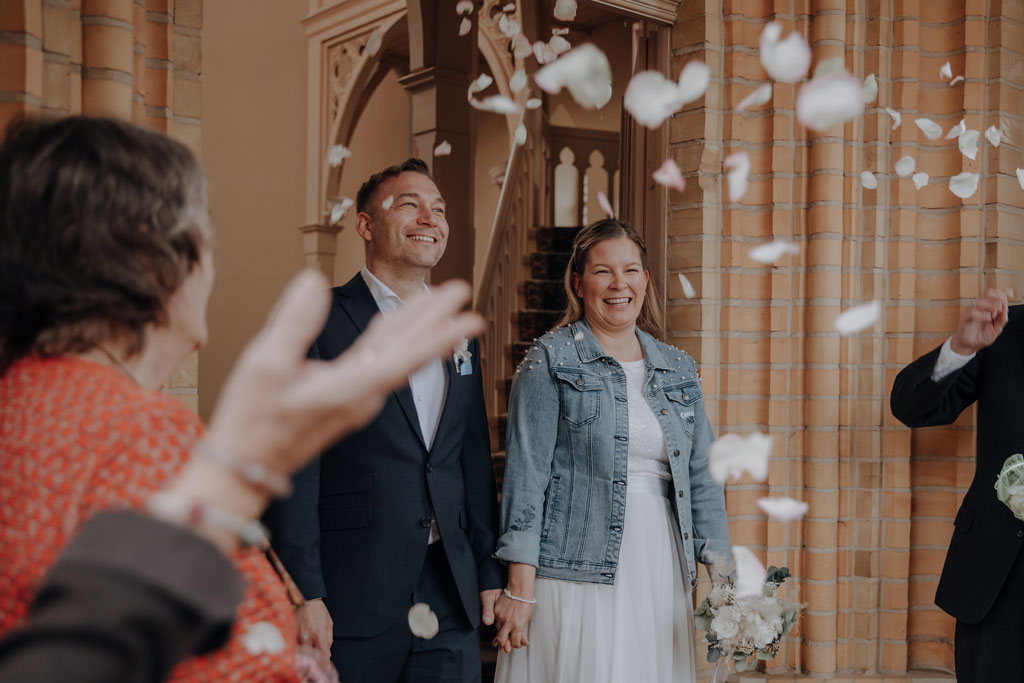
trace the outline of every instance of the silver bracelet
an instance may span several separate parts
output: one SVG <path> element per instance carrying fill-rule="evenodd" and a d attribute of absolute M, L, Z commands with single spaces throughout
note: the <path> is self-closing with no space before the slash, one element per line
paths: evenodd
<path fill-rule="evenodd" d="M 216 448 L 205 439 L 200 441 L 193 447 L 193 453 L 218 464 L 237 474 L 248 483 L 268 493 L 273 497 L 283 499 L 291 495 L 293 488 L 290 478 L 270 470 L 260 463 L 238 459 L 226 452 Z"/>
<path fill-rule="evenodd" d="M 503 593 L 506 598 L 519 602 L 527 604 L 534 605 L 537 603 L 537 599 L 530 600 L 514 595 L 507 588 L 503 588 Z"/>
<path fill-rule="evenodd" d="M 223 529 L 237 536 L 243 545 L 265 549 L 269 546 L 269 537 L 267 531 L 259 521 L 243 517 L 232 512 L 172 493 L 164 491 L 155 494 L 148 503 L 147 508 L 154 517 L 177 524 L 193 526 L 203 524 Z"/>

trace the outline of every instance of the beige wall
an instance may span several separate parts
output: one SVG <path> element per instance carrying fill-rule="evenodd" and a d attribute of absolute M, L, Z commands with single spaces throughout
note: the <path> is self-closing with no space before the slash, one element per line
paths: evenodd
<path fill-rule="evenodd" d="M 503 173 L 508 161 L 511 142 L 509 138 L 506 116 L 480 111 L 477 115 L 477 140 L 475 152 L 475 178 L 474 217 L 476 232 L 474 266 L 473 276 L 474 292 L 479 287 L 486 261 L 489 241 L 501 188 L 492 181 L 491 172 L 492 167 L 500 167 Z"/>
<path fill-rule="evenodd" d="M 199 412 L 207 420 L 226 375 L 244 344 L 259 328 L 284 284 L 303 265 L 300 236 L 296 229 L 303 221 L 306 103 L 306 42 L 300 22 L 306 8 L 306 2 L 265 0 L 218 0 L 204 3 L 202 97 L 203 142 L 202 157 L 209 176 L 211 213 L 217 229 L 215 254 L 216 280 L 208 311 L 210 341 L 200 354 Z"/>

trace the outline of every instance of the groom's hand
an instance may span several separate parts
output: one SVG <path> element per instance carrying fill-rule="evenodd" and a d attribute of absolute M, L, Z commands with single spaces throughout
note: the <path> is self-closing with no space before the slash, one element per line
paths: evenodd
<path fill-rule="evenodd" d="M 964 310 L 959 321 L 958 326 L 950 341 L 950 348 L 955 352 L 962 355 L 969 355 L 992 344 L 1002 331 L 1008 321 L 1008 297 L 1012 295 L 1012 290 L 1001 290 L 989 289 L 984 295 L 975 300 L 970 308 Z"/>
<path fill-rule="evenodd" d="M 333 622 L 323 600 L 319 599 L 308 600 L 296 610 L 299 643 L 321 650 L 330 658 L 330 651 L 333 640 Z"/>
<path fill-rule="evenodd" d="M 502 593 L 501 589 L 492 589 L 480 592 L 481 610 L 481 620 L 484 625 L 489 625 L 493 624 L 495 619 L 494 610 L 495 602 Z"/>

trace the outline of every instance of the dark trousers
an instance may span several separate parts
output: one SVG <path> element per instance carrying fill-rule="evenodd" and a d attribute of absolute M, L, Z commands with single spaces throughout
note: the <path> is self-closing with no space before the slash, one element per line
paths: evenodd
<path fill-rule="evenodd" d="M 440 541 L 430 546 L 414 592 L 409 597 L 408 607 L 420 602 L 427 603 L 439 619 L 439 632 L 433 639 L 413 637 L 408 626 L 407 609 L 382 633 L 368 638 L 349 638 L 335 637 L 331 650 L 333 662 L 343 683 L 478 683 L 481 679 L 481 660 L 479 634 L 466 617 Z"/>
<path fill-rule="evenodd" d="M 977 624 L 967 624 L 957 619 L 955 634 L 955 663 L 957 682 L 962 683 L 1011 683 L 1024 682 L 1024 553 L 1019 553 L 995 602 L 988 614 Z"/>

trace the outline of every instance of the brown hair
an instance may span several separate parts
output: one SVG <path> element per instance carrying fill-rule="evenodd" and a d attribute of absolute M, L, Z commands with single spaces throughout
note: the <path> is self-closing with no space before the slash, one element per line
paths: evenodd
<path fill-rule="evenodd" d="M 580 231 L 574 240 L 572 253 L 564 277 L 564 286 L 567 298 L 567 309 L 555 327 L 566 326 L 583 318 L 585 312 L 583 302 L 577 295 L 573 286 L 573 274 L 582 278 L 589 254 L 592 248 L 604 240 L 623 238 L 629 239 L 637 245 L 640 253 L 643 270 L 649 274 L 648 253 L 643 239 L 629 224 L 614 218 L 608 218 L 594 223 Z M 663 327 L 661 306 L 654 280 L 649 277 L 643 304 L 637 320 L 637 326 L 652 336 L 660 337 Z"/>
<path fill-rule="evenodd" d="M 386 180 L 406 172 L 417 172 L 430 178 L 429 170 L 425 162 L 417 158 L 410 158 L 400 164 L 390 166 L 381 171 L 370 176 L 368 180 L 364 182 L 358 191 L 356 201 L 357 213 L 368 212 L 370 200 L 378 187 Z"/>
<path fill-rule="evenodd" d="M 212 237 L 209 225 L 200 212 L 206 212 L 206 184 L 202 166 L 186 146 L 158 133 L 115 119 L 75 116 L 53 120 L 20 120 L 10 126 L 0 150 L 0 374 L 20 356 L 30 353 L 52 356 L 85 351 L 114 336 L 123 335 L 129 339 L 129 354 L 137 353 L 144 346 L 146 325 L 166 323 L 165 305 L 199 261 L 202 249 Z"/>

